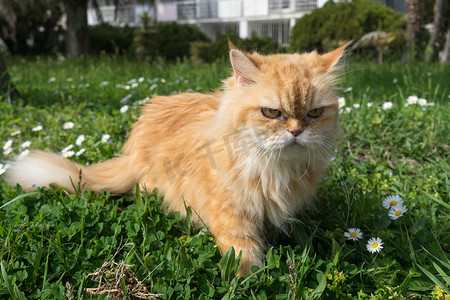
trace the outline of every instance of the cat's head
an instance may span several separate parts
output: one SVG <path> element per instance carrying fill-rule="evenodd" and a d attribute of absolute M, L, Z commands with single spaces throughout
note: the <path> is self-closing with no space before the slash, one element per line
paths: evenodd
<path fill-rule="evenodd" d="M 233 69 L 233 76 L 226 80 L 224 97 L 219 110 L 219 118 L 226 121 L 223 125 L 228 131 L 247 131 L 250 145 L 256 147 L 269 153 L 274 150 L 284 153 L 285 157 L 301 155 L 310 150 L 325 151 L 329 156 L 331 146 L 339 134 L 338 117 L 338 102 L 334 90 L 338 68 L 337 64 L 348 44 L 322 55 L 315 52 L 300 54 L 280 54 L 263 56 L 257 53 L 250 54 L 230 46 L 230 59 Z"/>

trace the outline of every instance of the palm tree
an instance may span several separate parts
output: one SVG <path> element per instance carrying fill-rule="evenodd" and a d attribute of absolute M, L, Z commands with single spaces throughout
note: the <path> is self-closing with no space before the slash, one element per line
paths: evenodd
<path fill-rule="evenodd" d="M 352 50 L 356 49 L 359 46 L 364 46 L 362 47 L 371 46 L 375 47 L 378 53 L 378 60 L 379 64 L 383 64 L 383 54 L 397 38 L 395 34 L 383 32 L 384 31 L 374 31 L 368 33 L 363 36 L 352 46 Z"/>

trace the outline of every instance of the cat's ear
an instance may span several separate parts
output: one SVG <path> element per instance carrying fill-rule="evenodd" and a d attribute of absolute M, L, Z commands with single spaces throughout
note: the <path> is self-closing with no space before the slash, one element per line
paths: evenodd
<path fill-rule="evenodd" d="M 353 41 L 350 41 L 344 45 L 332 51 L 322 55 L 321 56 L 322 63 L 326 69 L 327 70 L 331 69 L 336 65 L 343 55 L 344 51 Z"/>
<path fill-rule="evenodd" d="M 230 61 L 233 68 L 235 80 L 238 86 L 243 86 L 251 84 L 255 82 L 257 77 L 260 72 L 256 66 L 253 62 L 247 55 L 247 54 L 237 49 L 236 47 L 232 48 L 233 44 L 229 40 L 230 52 Z"/>

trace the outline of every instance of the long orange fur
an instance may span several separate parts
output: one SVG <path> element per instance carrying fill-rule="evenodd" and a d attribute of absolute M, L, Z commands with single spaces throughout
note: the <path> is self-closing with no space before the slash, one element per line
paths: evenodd
<path fill-rule="evenodd" d="M 156 186 L 164 196 L 164 201 L 171 210 L 185 212 L 185 202 L 195 210 L 194 222 L 200 223 L 197 214 L 215 236 L 218 245 L 224 253 L 232 245 L 238 254 L 242 250 L 242 265 L 238 275 L 243 276 L 251 271 L 251 266 L 262 264 L 264 240 L 262 231 L 265 218 L 278 227 L 288 221 L 313 198 L 317 184 L 335 147 L 339 135 L 338 116 L 338 105 L 334 89 L 337 71 L 336 64 L 345 49 L 346 45 L 324 55 L 315 52 L 303 54 L 283 54 L 264 56 L 257 53 L 248 54 L 230 45 L 230 58 L 234 74 L 224 82 L 222 90 L 211 94 L 185 93 L 172 96 L 158 96 L 151 99 L 143 108 L 143 115 L 134 125 L 120 157 L 87 167 L 76 164 L 55 154 L 34 150 L 24 159 L 13 163 L 7 175 L 11 184 L 19 183 L 26 191 L 33 190 L 33 186 L 48 186 L 53 183 L 65 187 L 73 193 L 73 183 L 78 183 L 80 171 L 82 188 L 99 192 L 103 189 L 116 193 L 132 192 L 137 183 L 150 191 Z M 264 116 L 260 108 L 269 108 L 281 112 L 280 118 L 272 119 Z M 308 115 L 313 109 L 323 109 L 322 114 L 314 119 Z"/>

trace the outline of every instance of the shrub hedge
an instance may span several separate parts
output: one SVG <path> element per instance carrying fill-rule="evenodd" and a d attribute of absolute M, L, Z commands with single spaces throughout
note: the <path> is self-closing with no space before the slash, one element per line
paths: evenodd
<path fill-rule="evenodd" d="M 315 10 L 310 14 L 298 20 L 292 31 L 290 39 L 290 51 L 300 51 L 316 49 L 323 50 L 329 50 L 342 44 L 342 42 L 352 40 L 356 41 L 365 34 L 369 32 L 378 30 L 392 33 L 404 30 L 406 22 L 404 15 L 396 12 L 391 8 L 379 3 L 366 0 L 354 0 L 350 2 L 337 2 L 329 1 L 321 8 Z"/>

